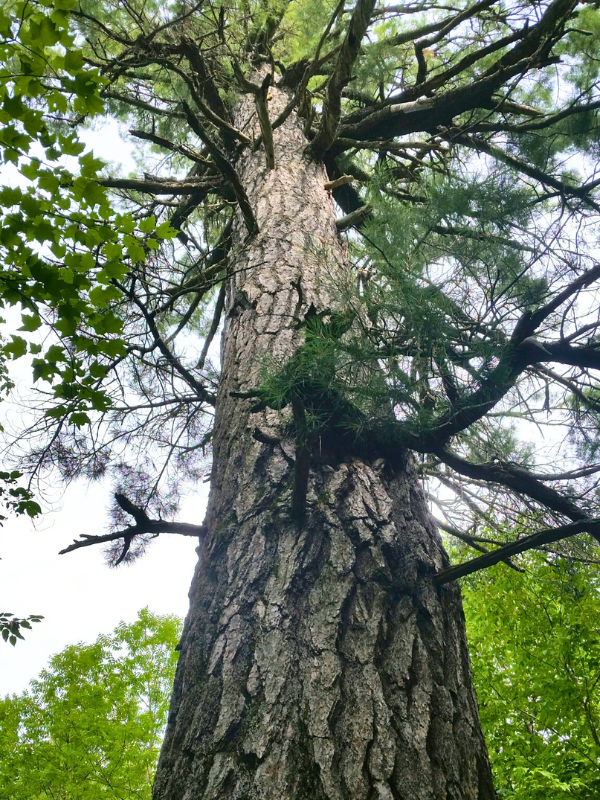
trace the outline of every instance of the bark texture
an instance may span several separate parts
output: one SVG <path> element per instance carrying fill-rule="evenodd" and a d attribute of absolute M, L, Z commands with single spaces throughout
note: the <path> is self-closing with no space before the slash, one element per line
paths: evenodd
<path fill-rule="evenodd" d="M 242 221 L 237 222 L 237 245 L 222 346 L 222 378 L 215 424 L 213 473 L 205 539 L 193 582 L 167 731 L 154 788 L 154 800 L 491 800 L 495 797 L 473 689 L 459 591 L 455 586 L 434 588 L 430 576 L 448 563 L 408 458 L 400 455 L 395 463 L 361 458 L 330 445 L 312 452 L 305 517 L 300 523 L 291 514 L 296 451 L 290 428 L 291 413 L 251 412 L 252 402 L 231 397 L 230 392 L 247 392 L 258 386 L 264 358 L 284 361 L 301 342 L 296 321 L 313 303 L 318 310 L 332 307 L 335 285 L 346 279 L 344 249 L 336 229 L 333 202 L 323 185 L 327 179 L 323 166 L 307 159 L 301 121 L 292 115 L 275 133 L 275 169 L 266 169 L 264 152 L 246 153 L 237 167 L 261 231 L 256 238 L 247 241 Z M 240 107 L 239 128 L 257 124 L 248 101 Z M 274 117 L 289 99 L 274 89 L 269 111 Z"/>

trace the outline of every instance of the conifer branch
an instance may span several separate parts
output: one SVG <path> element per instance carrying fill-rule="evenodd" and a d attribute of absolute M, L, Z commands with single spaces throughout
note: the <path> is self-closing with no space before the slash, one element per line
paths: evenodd
<path fill-rule="evenodd" d="M 115 493 L 115 499 L 124 511 L 134 517 L 135 525 L 113 533 L 98 536 L 83 534 L 70 545 L 58 552 L 62 555 L 81 548 L 124 539 L 124 548 L 115 566 L 124 560 L 131 542 L 136 536 L 149 535 L 154 537 L 162 533 L 173 534 L 203 538 L 207 532 L 207 526 L 150 519 L 146 512 L 120 493 Z"/>
<path fill-rule="evenodd" d="M 245 190 L 235 169 L 210 136 L 198 118 L 193 112 L 185 100 L 182 104 L 189 124 L 192 129 L 204 143 L 220 172 L 231 185 L 237 200 L 249 234 L 254 237 L 258 232 L 258 225 Z"/>
<path fill-rule="evenodd" d="M 143 140 L 149 141 L 163 148 L 180 154 L 192 161 L 199 164 L 206 165 L 210 164 L 207 158 L 201 154 L 196 152 L 185 145 L 179 145 L 163 137 L 150 132 L 134 129 L 129 130 L 130 135 Z"/>
<path fill-rule="evenodd" d="M 553 0 L 535 25 L 521 29 L 518 44 L 502 56 L 479 78 L 469 83 L 430 97 L 423 97 L 425 83 L 408 89 L 374 107 L 351 114 L 346 120 L 342 119 L 339 130 L 340 138 L 379 139 L 425 131 L 430 131 L 443 127 L 450 128 L 453 117 L 478 108 L 489 108 L 497 91 L 513 77 L 549 62 L 551 49 L 558 39 L 557 32 L 576 6 L 575 0 Z M 470 66 L 469 56 L 463 63 L 463 70 Z M 337 154 L 336 141 L 332 148 Z"/>
<path fill-rule="evenodd" d="M 274 169 L 275 161 L 273 131 L 268 110 L 269 88 L 273 77 L 269 71 L 260 84 L 256 84 L 246 78 L 236 59 L 233 59 L 233 67 L 236 78 L 243 91 L 252 94 L 254 98 L 261 134 L 259 138 L 254 144 L 254 151 L 264 144 L 267 169 Z"/>
<path fill-rule="evenodd" d="M 204 385 L 196 378 L 190 370 L 186 368 L 167 345 L 160 333 L 155 319 L 156 314 L 149 311 L 141 300 L 136 296 L 134 292 L 129 290 L 120 284 L 119 289 L 138 307 L 144 319 L 153 338 L 153 345 L 159 350 L 175 372 L 179 375 L 196 394 L 199 400 L 208 404 L 214 406 L 216 402 L 216 398 L 214 394 L 208 391 Z M 169 302 L 173 302 L 171 298 Z"/>
<path fill-rule="evenodd" d="M 135 108 L 149 112 L 152 116 L 160 116 L 167 117 L 171 119 L 185 119 L 185 115 L 174 108 L 162 108 L 145 101 L 144 100 L 107 89 L 102 92 L 103 97 L 117 101 Z"/>
<path fill-rule="evenodd" d="M 569 498 L 534 477 L 530 471 L 516 464 L 504 462 L 489 462 L 481 464 L 475 464 L 444 448 L 440 448 L 435 451 L 435 455 L 444 463 L 456 472 L 474 480 L 490 483 L 495 483 L 510 489 L 518 494 L 526 495 L 546 508 L 575 522 L 580 522 L 588 519 L 588 515 L 583 511 Z M 600 543 L 600 531 L 597 527 L 589 530 Z"/>
<path fill-rule="evenodd" d="M 480 2 L 476 3 L 457 14 L 452 15 L 436 22 L 432 23 L 388 37 L 383 40 L 385 44 L 393 47 L 397 47 L 403 44 L 418 41 L 431 34 L 437 34 L 426 41 L 428 46 L 441 40 L 446 34 L 450 32 L 464 21 L 472 17 L 481 11 L 491 6 L 495 0 L 480 0 Z"/>
<path fill-rule="evenodd" d="M 368 204 L 366 204 L 335 221 L 338 232 L 342 232 L 348 230 L 349 228 L 358 226 L 372 215 L 374 209 Z"/>
<path fill-rule="evenodd" d="M 178 181 L 159 179 L 150 180 L 132 179 L 122 179 L 104 178 L 98 179 L 98 183 L 107 188 L 141 192 L 156 195 L 186 195 L 205 194 L 219 191 L 223 185 L 223 179 L 219 176 L 207 179 L 199 179 Z"/>
<path fill-rule="evenodd" d="M 319 129 L 314 139 L 307 149 L 308 154 L 313 158 L 320 158 L 328 150 L 335 140 L 341 115 L 341 99 L 342 91 L 351 79 L 353 66 L 359 54 L 362 40 L 367 30 L 376 4 L 376 0 L 357 0 L 349 25 L 348 31 L 332 74 L 328 82 Z"/>
<path fill-rule="evenodd" d="M 600 541 L 600 519 L 590 518 L 581 521 L 553 528 L 543 530 L 503 546 L 496 550 L 461 564 L 450 567 L 440 571 L 433 576 L 434 585 L 442 585 L 494 565 L 512 556 L 583 533 L 591 533 L 596 539 Z"/>
<path fill-rule="evenodd" d="M 271 81 L 271 75 L 269 72 L 254 94 L 257 112 L 265 153 L 266 164 L 268 169 L 274 169 L 275 165 L 275 157 L 273 131 L 268 110 L 268 92 Z"/>
<path fill-rule="evenodd" d="M 181 40 L 181 46 L 195 74 L 199 89 L 211 110 L 219 121 L 220 127 L 231 137 L 239 139 L 244 134 L 236 129 L 225 127 L 230 125 L 230 114 L 222 99 L 214 80 L 207 66 L 200 47 L 188 37 L 183 36 Z"/>
<path fill-rule="evenodd" d="M 494 543 L 481 537 L 477 537 L 463 532 L 450 525 L 449 525 L 434 517 L 434 521 L 437 527 L 449 535 L 460 540 L 467 544 L 472 548 L 484 554 L 489 554 L 490 552 L 484 544 L 492 544 Z M 516 565 L 507 557 L 501 559 L 512 569 L 518 572 L 523 572 L 524 570 Z"/>
<path fill-rule="evenodd" d="M 458 133 L 453 135 L 452 131 L 449 135 L 450 140 L 477 151 L 485 153 L 541 183 L 554 189 L 563 197 L 575 197 L 594 210 L 600 213 L 600 204 L 596 202 L 589 196 L 592 191 L 600 186 L 600 179 L 581 186 L 576 186 L 568 184 L 525 161 L 507 152 L 500 147 L 482 139 Z"/>

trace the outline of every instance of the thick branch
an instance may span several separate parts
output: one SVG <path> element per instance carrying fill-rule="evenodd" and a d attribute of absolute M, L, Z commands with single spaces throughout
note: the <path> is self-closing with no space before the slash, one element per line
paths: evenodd
<path fill-rule="evenodd" d="M 183 145 L 179 145 L 165 138 L 149 132 L 130 128 L 129 133 L 134 137 L 149 141 L 163 148 L 180 154 L 192 161 L 201 164 L 206 165 L 210 163 L 205 157 L 198 153 Z"/>
<path fill-rule="evenodd" d="M 481 139 L 459 134 L 451 137 L 452 141 L 457 142 L 471 149 L 485 153 L 539 182 L 556 190 L 564 197 L 576 197 L 596 211 L 600 212 L 600 205 L 589 197 L 589 193 L 600 186 L 600 181 L 595 181 L 579 186 L 568 184 L 543 171 L 521 159 L 516 157 L 499 147 Z"/>
<path fill-rule="evenodd" d="M 74 540 L 72 544 L 60 551 L 59 554 L 65 554 L 81 548 L 135 536 L 147 534 L 155 535 L 163 533 L 176 534 L 186 536 L 203 537 L 207 532 L 206 526 L 157 520 L 149 520 L 147 524 L 130 526 L 124 530 L 109 534 L 97 536 L 82 534 L 80 540 Z"/>
<path fill-rule="evenodd" d="M 592 533 L 598 539 L 600 535 L 600 519 L 586 519 L 582 521 L 554 528 L 544 530 L 501 547 L 497 550 L 474 559 L 465 563 L 447 568 L 434 575 L 433 580 L 435 584 L 441 585 L 494 565 L 507 558 L 538 547 L 565 539 L 584 532 Z"/>
<path fill-rule="evenodd" d="M 184 181 L 162 180 L 112 179 L 99 179 L 98 183 L 107 188 L 137 191 L 154 195 L 193 195 L 201 193 L 205 194 L 211 191 L 218 191 L 223 185 L 223 181 L 220 177 L 201 180 Z"/>
<path fill-rule="evenodd" d="M 542 347 L 529 338 L 525 340 L 517 347 L 507 345 L 496 366 L 485 379 L 481 380 L 479 388 L 469 395 L 461 397 L 424 432 L 410 434 L 406 445 L 420 452 L 437 452 L 439 447 L 451 438 L 469 427 L 475 422 L 483 417 L 498 403 L 515 384 L 516 380 L 526 367 L 541 360 L 538 351 L 542 351 L 542 355 L 547 356 Z"/>
<path fill-rule="evenodd" d="M 275 158 L 273 132 L 268 111 L 268 91 L 271 80 L 270 72 L 265 78 L 255 94 L 255 100 L 258 118 L 265 150 L 266 164 L 268 169 L 274 169 L 275 165 Z"/>
<path fill-rule="evenodd" d="M 484 540 L 478 537 L 474 537 L 459 530 L 434 517 L 435 525 L 446 533 L 464 542 L 474 549 L 475 549 L 484 554 L 488 554 L 489 550 L 481 544 L 482 540 L 488 543 L 488 540 Z M 503 561 L 512 569 L 519 572 L 524 572 L 521 568 L 512 563 L 509 558 L 504 558 Z"/>
<path fill-rule="evenodd" d="M 551 300 L 533 312 L 526 312 L 518 322 L 511 338 L 512 343 L 518 343 L 524 339 L 533 335 L 540 324 L 561 305 L 579 291 L 590 285 L 600 278 L 600 264 L 595 267 L 585 272 L 569 284 Z"/>
<path fill-rule="evenodd" d="M 543 362 L 548 361 L 588 369 L 600 370 L 600 350 L 595 347 L 573 347 L 567 343 L 562 341 L 547 343 L 542 341 L 540 343 L 547 352 L 546 357 L 542 352 L 536 361 Z"/>
<path fill-rule="evenodd" d="M 427 25 L 397 34 L 384 40 L 385 44 L 392 46 L 397 46 L 415 41 L 431 34 L 436 33 L 437 35 L 425 41 L 424 46 L 428 46 L 439 41 L 444 36 L 459 25 L 460 23 L 492 5 L 495 0 L 484 0 L 471 6 L 459 13 L 445 18 L 439 21 L 428 24 Z"/>
<path fill-rule="evenodd" d="M 341 115 L 341 96 L 343 90 L 352 77 L 352 70 L 359 53 L 362 40 L 366 32 L 374 10 L 376 0 L 358 0 L 351 18 L 347 34 L 339 54 L 334 70 L 328 83 L 319 130 L 307 151 L 312 158 L 321 158 L 335 140 Z"/>
<path fill-rule="evenodd" d="M 199 47 L 192 40 L 187 37 L 183 37 L 182 42 L 182 46 L 185 54 L 196 76 L 200 91 L 203 97 L 209 105 L 211 109 L 221 122 L 228 122 L 230 118 L 229 112 L 219 93 L 218 89 L 210 72 L 206 65 L 203 55 Z M 227 134 L 234 136 L 232 132 L 228 130 Z"/>
<path fill-rule="evenodd" d="M 433 97 L 422 97 L 422 91 L 426 84 L 411 88 L 392 98 L 383 102 L 376 108 L 354 113 L 341 123 L 340 135 L 352 139 L 379 139 L 422 131 L 433 131 L 442 126 L 449 126 L 453 118 L 465 112 L 478 108 L 489 108 L 497 91 L 513 77 L 548 63 L 549 52 L 564 22 L 572 12 L 576 4 L 573 0 L 555 0 L 548 7 L 539 22 L 530 28 L 521 41 L 499 59 L 478 79 Z M 336 143 L 333 149 L 337 151 L 343 149 Z"/>
<path fill-rule="evenodd" d="M 445 464 L 458 473 L 475 480 L 502 485 L 519 494 L 526 495 L 548 509 L 577 522 L 587 519 L 587 515 L 570 499 L 538 480 L 526 469 L 520 466 L 503 462 L 490 462 L 482 464 L 474 464 L 444 448 L 440 448 L 436 454 Z M 596 530 L 589 530 L 595 536 L 600 536 L 600 532 Z"/>
<path fill-rule="evenodd" d="M 366 204 L 353 211 L 336 221 L 336 226 L 338 231 L 342 232 L 352 227 L 358 226 L 373 214 L 373 208 L 368 204 Z"/>
<path fill-rule="evenodd" d="M 168 533 L 189 536 L 203 537 L 207 532 L 206 526 L 150 519 L 145 510 L 135 504 L 121 493 L 115 493 L 114 497 L 118 504 L 124 511 L 135 519 L 136 524 L 118 532 L 97 536 L 83 534 L 79 540 L 74 540 L 71 545 L 59 552 L 59 554 L 64 554 L 83 547 L 124 539 L 124 546 L 123 551 L 115 566 L 122 562 L 134 537 L 141 535 L 150 535 L 155 536 L 161 533 Z"/>
<path fill-rule="evenodd" d="M 551 342 L 539 341 L 531 336 L 522 339 L 519 335 L 516 342 L 506 345 L 497 365 L 485 379 L 481 380 L 479 388 L 469 395 L 461 397 L 425 431 L 421 433 L 405 434 L 407 446 L 421 452 L 437 452 L 440 446 L 484 416 L 498 403 L 515 384 L 518 378 L 525 369 L 532 365 L 545 362 L 553 362 L 588 369 L 600 370 L 600 349 L 591 346 L 585 347 L 574 347 L 564 341 Z"/>
<path fill-rule="evenodd" d="M 183 113 L 170 108 L 160 108 L 139 98 L 129 96 L 120 94 L 111 90 L 106 90 L 102 92 L 102 96 L 149 112 L 153 115 L 160 116 L 166 116 L 172 119 L 186 119 Z"/>
<path fill-rule="evenodd" d="M 267 73 L 261 84 L 255 84 L 244 76 L 243 71 L 235 59 L 233 62 L 234 72 L 238 82 L 243 91 L 251 93 L 254 97 L 261 134 L 259 138 L 254 144 L 254 150 L 258 150 L 259 147 L 264 144 L 265 149 L 266 163 L 268 169 L 274 169 L 275 161 L 273 131 L 268 110 L 268 105 L 269 89 L 272 79 L 271 73 Z"/>

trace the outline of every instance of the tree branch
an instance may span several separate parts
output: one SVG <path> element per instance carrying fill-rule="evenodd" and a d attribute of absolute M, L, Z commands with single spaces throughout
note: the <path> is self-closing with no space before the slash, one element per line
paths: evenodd
<path fill-rule="evenodd" d="M 553 543 L 584 532 L 592 533 L 596 539 L 600 541 L 600 519 L 586 519 L 581 521 L 558 527 L 544 530 L 503 546 L 491 553 L 486 554 L 462 564 L 450 567 L 440 571 L 433 576 L 433 582 L 437 585 L 442 585 L 475 572 L 490 567 L 507 558 L 547 544 Z"/>
<path fill-rule="evenodd" d="M 176 357 L 166 344 L 161 336 L 155 321 L 155 315 L 148 310 L 140 299 L 131 291 L 127 290 L 123 285 L 118 286 L 123 292 L 139 309 L 154 339 L 154 343 L 166 360 L 196 394 L 201 402 L 205 402 L 212 406 L 216 404 L 216 398 L 214 394 L 208 391 L 182 363 Z"/>
<path fill-rule="evenodd" d="M 588 197 L 589 193 L 600 186 L 600 181 L 596 181 L 580 186 L 575 186 L 564 182 L 507 152 L 501 148 L 482 139 L 473 137 L 458 133 L 454 135 L 450 133 L 450 140 L 477 151 L 485 153 L 543 184 L 554 188 L 563 196 L 575 197 L 579 199 L 595 211 L 600 212 L 600 205 Z"/>
<path fill-rule="evenodd" d="M 160 108 L 140 99 L 120 94 L 111 90 L 103 90 L 102 96 L 149 112 L 153 115 L 162 116 L 166 116 L 172 119 L 185 119 L 185 115 L 181 112 L 172 109 Z"/>
<path fill-rule="evenodd" d="M 524 494 L 549 509 L 576 522 L 587 520 L 587 515 L 570 499 L 538 480 L 526 469 L 520 466 L 503 462 L 490 462 L 482 464 L 475 464 L 442 447 L 435 451 L 436 456 L 453 470 L 469 478 L 489 483 L 495 483 L 506 487 L 520 494 Z M 600 541 L 600 530 L 595 529 L 588 531 Z"/>
<path fill-rule="evenodd" d="M 222 175 L 229 181 L 235 194 L 249 234 L 254 237 L 258 232 L 258 226 L 246 192 L 235 169 L 211 138 L 198 118 L 192 111 L 187 102 L 182 102 L 188 123 L 194 132 L 202 140 Z"/>
<path fill-rule="evenodd" d="M 160 179 L 154 180 L 124 179 L 116 179 L 110 178 L 97 180 L 99 184 L 107 188 L 137 191 L 154 195 L 184 195 L 205 194 L 212 191 L 218 191 L 223 185 L 223 180 L 219 177 L 209 179 L 177 181 Z"/>
<path fill-rule="evenodd" d="M 162 520 L 149 520 L 147 524 L 130 526 L 124 530 L 109 534 L 97 536 L 82 534 L 80 540 L 74 540 L 72 544 L 60 551 L 59 554 L 65 554 L 81 548 L 144 534 L 157 535 L 163 533 L 197 537 L 201 538 L 207 534 L 207 528 L 203 525 L 196 525 L 185 523 L 170 522 Z"/>
<path fill-rule="evenodd" d="M 439 528 L 449 535 L 464 542 L 474 549 L 484 554 L 488 554 L 489 550 L 479 542 L 486 541 L 478 537 L 474 537 L 459 530 L 449 525 L 434 517 L 434 521 L 438 528 Z M 511 562 L 509 558 L 503 558 L 502 560 L 512 569 L 519 572 L 525 571 Z"/>
<path fill-rule="evenodd" d="M 495 93 L 511 78 L 548 62 L 549 51 L 556 40 L 556 33 L 562 23 L 572 12 L 576 4 L 575 0 L 554 0 L 547 8 L 538 23 L 527 29 L 527 35 L 509 51 L 500 58 L 479 78 L 461 86 L 432 97 L 422 97 L 426 83 L 410 88 L 372 108 L 351 114 L 340 126 L 340 136 L 350 139 L 379 139 L 422 131 L 433 131 L 442 126 L 450 126 L 452 118 L 476 108 L 489 108 Z M 336 143 L 333 148 L 336 153 L 342 149 Z"/>
<path fill-rule="evenodd" d="M 368 204 L 366 204 L 353 211 L 336 221 L 337 231 L 342 232 L 352 227 L 358 226 L 373 214 L 373 208 Z"/>
<path fill-rule="evenodd" d="M 228 122 L 230 116 L 227 108 L 220 95 L 214 80 L 207 67 L 201 50 L 192 40 L 187 37 L 182 37 L 182 45 L 185 54 L 196 76 L 200 91 L 214 113 L 218 117 L 220 121 Z M 224 130 L 227 134 L 233 136 L 232 132 Z"/>
<path fill-rule="evenodd" d="M 265 150 L 266 165 L 268 169 L 274 169 L 275 165 L 275 157 L 273 131 L 268 110 L 268 91 L 271 81 L 271 76 L 269 72 L 254 94 L 258 118 Z"/>
<path fill-rule="evenodd" d="M 415 41 L 431 34 L 436 33 L 437 35 L 427 40 L 425 46 L 435 43 L 465 20 L 471 17 L 481 11 L 493 5 L 494 0 L 484 0 L 471 6 L 459 13 L 445 18 L 437 22 L 431 23 L 418 28 L 403 32 L 382 40 L 384 43 L 393 47 Z"/>
<path fill-rule="evenodd" d="M 358 0 L 351 18 L 347 34 L 339 54 L 338 59 L 328 83 L 319 129 L 314 139 L 307 149 L 307 153 L 313 158 L 321 158 L 334 141 L 337 134 L 341 113 L 341 97 L 342 91 L 351 79 L 353 66 L 359 54 L 361 43 L 369 25 L 377 0 Z"/>
<path fill-rule="evenodd" d="M 205 157 L 185 146 L 176 144 L 165 138 L 155 134 L 135 129 L 130 129 L 129 134 L 137 138 L 149 141 L 163 148 L 180 154 L 192 161 L 199 164 L 206 165 L 210 163 Z"/>

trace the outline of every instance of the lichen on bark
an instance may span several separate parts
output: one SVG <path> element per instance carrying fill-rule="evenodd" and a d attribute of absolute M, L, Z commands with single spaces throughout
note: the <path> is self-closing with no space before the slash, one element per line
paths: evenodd
<path fill-rule="evenodd" d="M 259 235 L 249 239 L 242 219 L 236 220 L 222 347 L 222 375 L 216 411 L 211 492 L 207 517 L 208 529 L 194 577 L 168 725 L 154 789 L 154 800 L 305 800 L 492 800 L 494 793 L 472 685 L 459 590 L 454 586 L 435 588 L 430 577 L 448 563 L 408 456 L 400 452 L 393 460 L 365 459 L 331 446 L 313 447 L 303 519 L 291 515 L 296 444 L 286 415 L 269 408 L 254 412 L 252 401 L 238 397 L 257 388 L 265 358 L 285 362 L 303 341 L 297 318 L 312 305 L 321 310 L 333 307 L 335 282 L 344 280 L 348 268 L 323 165 L 307 156 L 303 123 L 293 114 L 274 133 L 275 169 L 267 169 L 263 151 L 245 152 L 236 166 L 258 223 Z M 249 97 L 239 108 L 237 126 L 244 131 L 256 123 Z M 283 91 L 273 88 L 269 111 L 275 117 L 289 100 Z"/>

